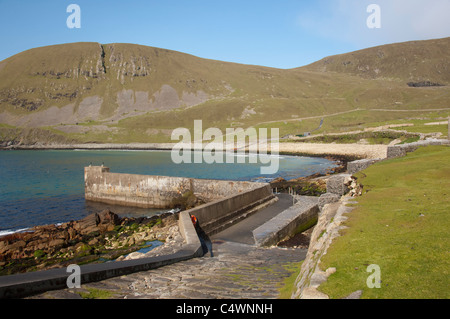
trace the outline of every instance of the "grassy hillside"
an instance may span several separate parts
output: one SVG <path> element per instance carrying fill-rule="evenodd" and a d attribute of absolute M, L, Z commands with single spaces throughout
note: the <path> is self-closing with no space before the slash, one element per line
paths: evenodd
<path fill-rule="evenodd" d="M 0 62 L 0 131 L 3 142 L 18 142 L 17 131 L 24 127 L 43 129 L 62 136 L 64 140 L 74 140 L 80 142 L 168 142 L 173 129 L 179 127 L 192 127 L 194 120 L 202 118 L 204 127 L 218 127 L 223 130 L 227 127 L 279 127 L 282 135 L 308 131 L 316 128 L 321 118 L 326 118 L 321 133 L 363 128 L 374 123 L 412 118 L 440 119 L 450 115 L 450 91 L 447 86 L 433 87 L 409 87 L 406 82 L 423 80 L 445 84 L 450 83 L 448 67 L 450 38 L 438 40 L 389 45 L 325 59 L 307 67 L 286 70 L 209 60 L 178 52 L 150 47 L 128 44 L 75 43 L 38 48 L 26 51 Z M 370 72 L 377 69 L 382 70 L 374 75 Z"/>
<path fill-rule="evenodd" d="M 336 273 L 330 276 L 327 282 L 320 286 L 320 290 L 334 298 L 342 298 L 357 290 L 363 290 L 362 298 L 400 299 L 404 298 L 449 299 L 449 269 L 448 246 L 449 240 L 448 231 L 449 227 L 448 210 L 450 203 L 449 191 L 450 187 L 450 169 L 448 165 L 450 158 L 450 147 L 442 146 L 432 146 L 421 148 L 405 157 L 381 162 L 357 174 L 358 182 L 364 186 L 362 196 L 357 199 L 356 209 L 348 215 L 349 219 L 344 223 L 348 228 L 342 231 L 344 235 L 336 239 L 322 259 L 320 268 L 336 267 Z M 381 288 L 368 288 L 366 281 L 371 273 L 366 272 L 367 267 L 372 264 L 380 265 Z"/>
<path fill-rule="evenodd" d="M 407 42 L 381 46 L 366 49 L 354 52 L 325 58 L 304 68 L 305 69 L 322 72 L 335 72 L 356 75 L 370 79 L 377 79 L 382 78 L 410 82 L 428 81 L 447 85 L 450 84 L 450 38 L 432 40 Z"/>

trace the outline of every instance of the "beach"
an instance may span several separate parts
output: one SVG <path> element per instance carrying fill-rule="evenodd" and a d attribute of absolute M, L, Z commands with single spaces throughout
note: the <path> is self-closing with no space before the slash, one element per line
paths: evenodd
<path fill-rule="evenodd" d="M 371 159 L 386 158 L 387 150 L 388 145 L 366 145 L 353 143 L 351 144 L 340 144 L 288 142 L 281 142 L 279 145 L 279 154 L 291 154 L 315 156 L 342 156 L 360 158 L 369 158 Z M 76 150 L 76 149 L 91 150 L 172 150 L 176 143 L 139 143 L 117 144 L 110 144 L 107 143 L 103 144 L 45 144 L 23 145 L 14 145 L 1 148 L 5 150 L 11 149 L 30 150 Z M 268 150 L 270 153 L 270 146 Z"/>

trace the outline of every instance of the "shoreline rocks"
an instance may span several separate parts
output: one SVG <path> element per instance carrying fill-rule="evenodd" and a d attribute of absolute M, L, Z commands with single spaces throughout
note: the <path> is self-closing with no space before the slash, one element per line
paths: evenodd
<path fill-rule="evenodd" d="M 10 234 L 0 238 L 0 275 L 8 275 L 17 273 L 61 267 L 71 264 L 75 264 L 91 262 L 102 262 L 115 259 L 122 255 L 131 253 L 142 248 L 151 246 L 151 242 L 157 240 L 163 242 L 168 238 L 169 229 L 177 224 L 178 214 L 167 213 L 147 218 L 122 218 L 107 209 L 99 213 L 94 213 L 78 221 L 72 221 L 58 225 L 47 225 L 34 227 L 27 232 Z"/>

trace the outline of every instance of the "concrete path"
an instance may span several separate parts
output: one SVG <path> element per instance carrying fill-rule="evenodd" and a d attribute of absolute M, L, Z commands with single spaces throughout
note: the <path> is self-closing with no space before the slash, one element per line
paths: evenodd
<path fill-rule="evenodd" d="M 221 240 L 251 245 L 255 244 L 252 231 L 265 223 L 294 204 L 293 203 L 292 196 L 287 194 L 279 194 L 276 196 L 280 199 L 276 203 L 265 208 L 235 225 L 211 237 L 212 240 Z"/>
<path fill-rule="evenodd" d="M 201 258 L 197 258 L 156 269 L 110 279 L 95 283 L 83 284 L 81 290 L 68 289 L 49 292 L 30 298 L 34 299 L 53 298 L 81 298 L 79 292 L 89 293 L 93 289 L 99 289 L 110 294 L 110 298 L 190 299 L 258 299 L 279 298 L 279 288 L 283 285 L 285 279 L 292 274 L 292 264 L 304 260 L 307 250 L 299 248 L 259 248 L 254 245 L 252 230 L 265 222 L 291 205 L 292 197 L 282 194 L 278 202 L 243 221 L 212 237 L 213 257 L 208 254 Z"/>

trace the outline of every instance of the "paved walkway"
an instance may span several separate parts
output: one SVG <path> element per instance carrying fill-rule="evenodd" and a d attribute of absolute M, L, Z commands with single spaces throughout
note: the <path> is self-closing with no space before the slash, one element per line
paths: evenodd
<path fill-rule="evenodd" d="M 285 194 L 279 194 L 276 196 L 280 199 L 275 203 L 265 208 L 253 215 L 252 215 L 239 223 L 213 236 L 212 235 L 212 240 L 222 240 L 253 245 L 255 244 L 252 231 L 262 225 L 275 216 L 293 205 L 292 196 Z"/>
<path fill-rule="evenodd" d="M 256 299 L 279 298 L 279 288 L 283 285 L 284 279 L 292 274 L 291 265 L 305 259 L 307 249 L 295 248 L 259 248 L 255 246 L 250 235 L 252 230 L 268 220 L 292 204 L 289 197 L 282 195 L 277 203 L 259 212 L 238 224 L 212 237 L 213 257 L 207 254 L 203 257 L 190 260 L 152 270 L 83 285 L 77 292 L 87 292 L 93 288 L 111 292 L 111 298 L 131 298 L 174 299 L 178 298 L 189 299 L 219 299 L 223 298 L 236 299 Z M 31 298 L 81 298 L 75 290 L 65 290 L 47 292 Z"/>

